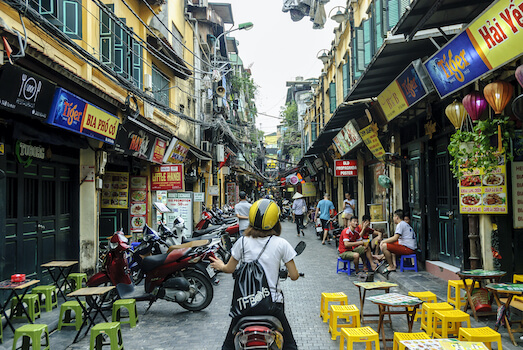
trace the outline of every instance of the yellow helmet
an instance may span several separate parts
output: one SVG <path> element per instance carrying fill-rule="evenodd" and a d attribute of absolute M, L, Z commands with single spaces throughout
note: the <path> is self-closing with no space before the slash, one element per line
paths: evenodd
<path fill-rule="evenodd" d="M 250 209 L 249 214 L 249 222 L 252 227 L 256 229 L 263 230 L 270 230 L 276 225 L 279 220 L 280 213 L 280 209 L 278 205 L 273 201 L 268 199 L 261 199 L 255 202 L 254 202 Z"/>

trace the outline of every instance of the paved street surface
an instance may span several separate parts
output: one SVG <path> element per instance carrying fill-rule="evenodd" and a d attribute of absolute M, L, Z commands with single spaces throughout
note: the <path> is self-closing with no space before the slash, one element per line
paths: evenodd
<path fill-rule="evenodd" d="M 322 322 L 319 316 L 320 296 L 321 292 L 345 292 L 349 298 L 349 302 L 359 306 L 359 299 L 357 289 L 352 283 L 356 279 L 345 274 L 335 274 L 337 254 L 334 243 L 323 246 L 317 239 L 312 227 L 305 230 L 306 237 L 297 237 L 294 225 L 289 222 L 284 222 L 282 236 L 294 246 L 302 239 L 308 244 L 303 254 L 295 259 L 298 270 L 307 276 L 296 281 L 287 280 L 282 284 L 286 302 L 286 313 L 300 349 L 329 350 L 339 349 L 339 339 L 335 341 L 331 340 L 327 324 Z M 139 322 L 136 328 L 130 329 L 128 325 L 123 326 L 124 345 L 126 350 L 144 349 L 151 350 L 178 349 L 191 350 L 219 350 L 230 322 L 228 312 L 233 286 L 232 276 L 222 274 L 220 284 L 214 288 L 214 299 L 208 308 L 200 312 L 188 312 L 175 303 L 160 301 L 154 304 L 146 315 L 144 314 L 147 303 L 138 303 Z M 76 332 L 73 327 L 67 327 L 60 331 L 55 331 L 58 318 L 58 313 L 56 309 L 52 312 L 43 314 L 43 318 L 36 323 L 47 323 L 53 331 L 51 335 L 51 350 L 66 350 L 89 349 L 89 335 L 77 343 L 71 344 Z M 446 283 L 437 280 L 426 273 L 396 273 L 395 279 L 409 281 L 405 287 L 414 286 L 423 290 L 423 285 L 446 286 Z M 394 331 L 407 331 L 405 316 L 393 316 Z M 4 343 L 0 345 L 0 349 L 12 349 L 12 333 L 7 328 L 4 332 Z M 501 329 L 504 349 L 516 349 L 508 340 L 505 329 Z M 377 307 L 370 302 L 366 302 L 365 313 L 377 313 Z M 387 336 L 392 337 L 392 330 L 386 325 Z M 414 331 L 419 330 L 419 321 L 414 326 Z M 375 329 L 377 324 L 367 324 Z M 421 285 L 414 280 L 425 281 Z M 18 327 L 23 321 L 16 321 Z M 404 292 L 393 288 L 391 291 Z M 390 341 L 387 346 L 393 346 Z"/>

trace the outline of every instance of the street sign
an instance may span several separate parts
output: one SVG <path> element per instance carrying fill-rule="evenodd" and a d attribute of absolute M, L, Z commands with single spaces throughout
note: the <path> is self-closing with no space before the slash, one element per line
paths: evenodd
<path fill-rule="evenodd" d="M 344 177 L 357 176 L 357 160 L 335 160 L 335 177 Z"/>

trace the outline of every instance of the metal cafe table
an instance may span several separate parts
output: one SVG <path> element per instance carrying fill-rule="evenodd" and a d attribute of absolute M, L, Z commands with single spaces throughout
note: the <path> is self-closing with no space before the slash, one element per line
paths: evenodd
<path fill-rule="evenodd" d="M 397 287 L 397 284 L 386 282 L 352 282 L 358 287 L 360 302 L 360 315 L 361 323 L 367 322 L 368 323 L 375 323 L 378 321 L 374 320 L 368 321 L 364 321 L 364 317 L 379 317 L 379 314 L 364 314 L 363 309 L 364 311 L 364 306 L 366 294 L 367 290 L 382 290 L 386 292 L 384 293 L 389 293 L 390 287 Z M 390 322 L 390 315 L 389 320 Z"/>
<path fill-rule="evenodd" d="M 6 309 L 9 303 L 13 297 L 17 299 L 18 303 L 22 308 L 23 312 L 27 318 L 30 323 L 33 323 L 26 309 L 23 305 L 22 300 L 27 293 L 29 288 L 40 282 L 39 280 L 30 280 L 28 279 L 22 282 L 11 282 L 11 280 L 7 280 L 0 282 L 0 290 L 9 290 L 11 291 L 8 298 L 0 305 L 0 311 L 6 319 L 7 323 L 10 327 L 14 334 L 15 329 L 10 320 L 11 315 L 8 317 L 6 313 Z"/>
<path fill-rule="evenodd" d="M 412 332 L 413 323 L 417 309 L 424 301 L 414 297 L 396 293 L 387 293 L 385 294 L 366 298 L 378 306 L 379 310 L 378 333 L 381 333 L 382 340 L 384 349 L 387 349 L 386 344 L 387 340 L 391 341 L 394 339 L 386 339 L 383 320 L 385 315 L 407 315 L 408 333 Z M 404 310 L 399 310 L 396 308 L 404 308 Z M 392 307 L 395 310 L 391 310 Z"/>
<path fill-rule="evenodd" d="M 499 311 L 501 307 L 501 314 L 498 318 L 498 320 L 494 329 L 497 331 L 501 325 L 502 321 L 504 321 L 507 331 L 512 342 L 516 347 L 518 345 L 515 341 L 513 333 L 516 332 L 518 333 L 523 332 L 523 318 L 521 321 L 520 327 L 514 330 L 511 329 L 509 317 L 507 316 L 507 312 L 510 308 L 510 304 L 515 296 L 523 296 L 523 284 L 503 283 L 497 284 L 489 284 L 484 287 L 493 292 L 494 298 L 498 306 Z M 508 298 L 506 300 L 504 304 L 498 294 L 507 294 Z"/>
<path fill-rule="evenodd" d="M 422 340 L 407 340 L 401 341 L 401 344 L 405 346 L 408 350 L 489 350 L 482 342 L 473 342 L 459 341 L 456 339 L 424 339 Z"/>
<path fill-rule="evenodd" d="M 475 269 L 477 270 L 469 270 L 457 272 L 457 274 L 463 281 L 466 292 L 467 301 L 465 304 L 463 311 L 467 312 L 469 307 L 472 309 L 473 315 L 476 321 L 478 321 L 478 316 L 496 315 L 496 312 L 476 312 L 472 298 L 472 293 L 475 288 L 477 282 L 481 288 L 482 285 L 488 284 L 485 282 L 489 281 L 489 283 L 497 283 L 507 272 L 502 271 Z M 467 283 L 467 279 L 471 279 L 472 283 L 470 285 Z"/>
<path fill-rule="evenodd" d="M 52 261 L 41 265 L 43 267 L 47 269 L 56 286 L 58 289 L 58 294 L 59 292 L 66 301 L 66 297 L 64 292 L 62 289 L 66 283 L 70 290 L 74 290 L 70 284 L 67 279 L 67 277 L 71 271 L 74 265 L 78 264 L 78 261 Z M 52 268 L 56 268 L 58 271 L 58 273 L 53 274 Z M 64 277 L 62 283 L 60 283 L 60 277 Z"/>
<path fill-rule="evenodd" d="M 109 322 L 105 315 L 103 313 L 102 306 L 109 292 L 116 288 L 113 286 L 109 286 L 105 287 L 85 287 L 68 294 L 67 297 L 74 297 L 79 303 L 83 310 L 83 312 L 86 317 L 83 322 L 74 339 L 73 343 L 77 342 L 80 334 L 84 326 L 88 325 L 84 336 L 88 333 L 90 328 L 94 326 L 97 315 L 100 314 L 105 321 L 105 322 Z M 87 308 L 82 302 L 81 297 L 86 297 Z M 90 315 L 94 312 L 94 316 Z"/>

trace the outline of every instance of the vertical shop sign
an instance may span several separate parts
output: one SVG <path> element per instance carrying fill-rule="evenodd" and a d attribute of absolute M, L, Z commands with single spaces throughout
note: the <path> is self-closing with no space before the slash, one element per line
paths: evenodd
<path fill-rule="evenodd" d="M 129 180 L 129 174 L 124 172 L 106 172 L 104 176 L 103 182 L 102 197 L 102 208 L 128 209 L 128 202 Z"/>
<path fill-rule="evenodd" d="M 164 157 L 167 145 L 166 141 L 160 138 L 156 138 L 151 155 L 150 161 L 151 161 L 155 163 L 162 164 L 163 162 Z"/>
<path fill-rule="evenodd" d="M 130 179 L 130 214 L 131 220 L 130 222 L 131 232 L 142 232 L 144 227 L 147 222 L 147 208 L 148 178 L 144 176 L 131 176 Z"/>
<path fill-rule="evenodd" d="M 378 126 L 374 123 L 359 131 L 361 137 L 371 153 L 379 160 L 382 161 L 385 154 L 385 151 L 379 139 L 378 134 Z"/>
<path fill-rule="evenodd" d="M 235 202 L 236 198 L 236 183 L 227 183 L 226 189 L 227 191 L 227 204 L 231 206 L 233 206 L 237 203 Z"/>
<path fill-rule="evenodd" d="M 523 228 L 523 161 L 518 161 L 516 162 L 512 162 L 512 190 L 513 212 L 513 223 L 515 229 L 519 229 Z"/>
<path fill-rule="evenodd" d="M 155 166 L 152 168 L 151 189 L 155 191 L 162 190 L 184 190 L 183 171 L 183 164 L 178 165 L 169 165 Z"/>

